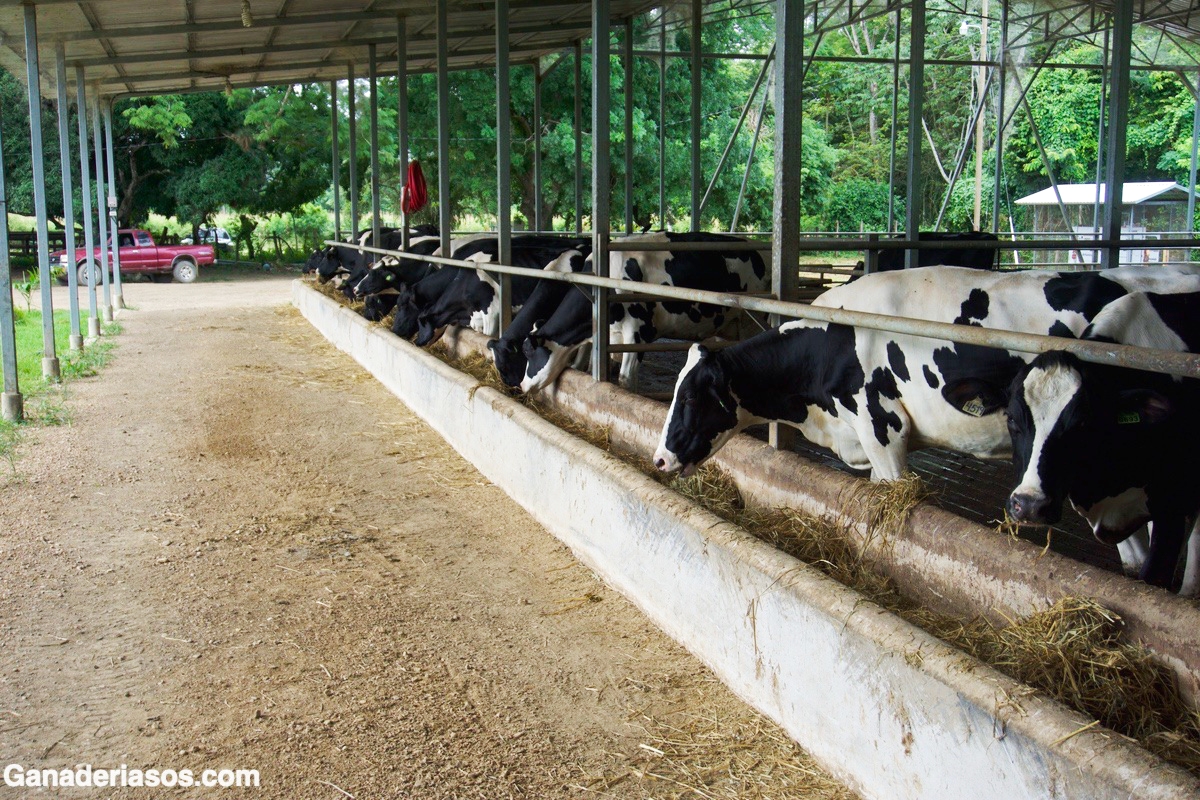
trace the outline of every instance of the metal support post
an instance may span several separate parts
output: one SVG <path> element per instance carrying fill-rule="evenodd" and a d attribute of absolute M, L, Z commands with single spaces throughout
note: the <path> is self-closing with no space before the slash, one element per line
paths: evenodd
<path fill-rule="evenodd" d="M 55 349 L 52 294 L 52 280 L 49 263 L 49 248 L 41 114 L 42 101 L 40 87 L 36 10 L 32 4 L 26 4 L 24 8 L 24 21 L 29 119 L 31 138 L 33 188 L 38 246 L 38 256 L 43 334 L 43 349 L 42 372 L 45 377 L 56 381 L 60 376 L 59 363 Z"/>
<path fill-rule="evenodd" d="M 88 338 L 94 340 L 101 335 L 100 319 L 98 312 L 96 279 L 98 274 L 95 262 L 94 210 L 92 204 L 90 162 L 87 151 L 88 145 L 87 115 L 88 109 L 83 67 L 75 66 L 76 98 L 80 163 L 82 210 L 86 256 L 85 258 L 89 307 L 88 330 Z M 72 255 L 72 263 L 68 264 L 68 269 L 78 271 Z"/>
<path fill-rule="evenodd" d="M 532 64 L 534 83 L 533 133 L 534 139 L 533 161 L 534 217 L 532 221 L 533 229 L 538 232 L 545 230 L 543 216 L 542 159 L 542 91 L 543 77 L 540 70 L 540 63 L 535 60 Z"/>
<path fill-rule="evenodd" d="M 894 12 L 894 51 L 892 63 L 892 83 L 891 124 L 889 148 L 887 218 L 887 232 L 895 232 L 895 189 L 897 146 L 899 111 L 899 75 L 901 59 L 900 44 L 902 33 L 902 19 L 903 5 L 896 4 Z"/>
<path fill-rule="evenodd" d="M 0 142 L 0 376 L 2 380 L 0 396 L 0 418 L 14 423 L 23 420 L 23 398 L 20 392 L 18 379 L 13 300 L 11 284 L 11 267 L 9 257 L 9 234 L 7 220 L 7 195 L 2 142 Z"/>
<path fill-rule="evenodd" d="M 511 176 L 511 97 L 509 39 L 509 0 L 496 0 L 496 46 L 497 148 L 497 191 L 498 195 L 497 214 L 498 261 L 502 264 L 511 264 L 512 203 Z M 499 274 L 499 280 L 500 330 L 501 334 L 511 323 L 511 275 Z"/>
<path fill-rule="evenodd" d="M 593 262 L 596 275 L 607 276 L 609 263 L 610 210 L 610 128 L 611 82 L 610 45 L 610 0 L 592 0 L 592 121 L 593 143 L 592 174 L 592 208 Z M 596 381 L 606 381 L 608 376 L 609 346 L 608 290 L 596 286 L 593 297 L 593 330 L 592 375 Z"/>
<path fill-rule="evenodd" d="M 76 247 L 75 242 L 73 195 L 69 134 L 69 107 L 65 59 L 65 45 L 60 41 L 56 46 L 56 82 L 58 129 L 62 178 L 63 213 L 65 242 L 65 267 L 68 284 L 69 315 L 70 321 L 69 348 L 75 352 L 83 348 L 78 291 L 77 274 L 73 264 Z"/>
<path fill-rule="evenodd" d="M 997 101 L 995 142 L 992 231 L 998 234 L 1000 230 L 1001 201 L 1003 180 L 1003 148 L 1005 128 L 1004 123 L 1006 103 L 1007 65 L 1007 49 L 1009 29 L 1008 20 L 1008 3 L 1001 3 L 1000 33 L 997 53 L 998 71 Z"/>
<path fill-rule="evenodd" d="M 450 165 L 449 144 L 450 131 L 449 112 L 448 28 L 448 0 L 436 0 L 436 65 L 438 144 L 438 190 L 439 222 L 443 256 L 451 256 L 451 231 L 452 225 L 449 169 Z"/>
<path fill-rule="evenodd" d="M 1106 31 L 1103 45 L 1101 67 L 1101 75 L 1102 79 L 1099 96 L 1098 120 L 1097 127 L 1097 143 L 1105 141 L 1106 105 L 1109 73 L 1107 68 L 1109 63 L 1111 28 Z M 1101 226 L 1101 207 L 1099 187 L 1102 185 L 1104 173 L 1104 151 L 1098 147 L 1095 181 L 1097 190 L 1093 206 L 1093 217 L 1092 226 L 1094 230 L 1098 232 Z"/>
<path fill-rule="evenodd" d="M 627 18 L 624 25 L 624 55 L 623 59 L 624 71 L 624 173 L 624 200 L 625 230 L 626 234 L 632 234 L 634 230 L 633 169 L 634 157 L 633 124 L 634 95 L 633 88 L 634 83 L 633 18 Z"/>
<path fill-rule="evenodd" d="M 659 149 L 658 153 L 659 177 L 658 194 L 659 226 L 663 229 L 667 229 L 666 212 L 666 93 L 667 71 L 665 6 L 660 12 L 659 91 L 659 112 L 658 119 Z"/>
<path fill-rule="evenodd" d="M 371 178 L 372 224 L 372 241 L 380 247 L 381 233 L 380 182 L 378 148 L 378 68 L 376 44 L 369 44 L 368 52 L 369 86 L 370 90 L 369 113 L 369 134 Z"/>
<path fill-rule="evenodd" d="M 407 193 L 408 137 L 408 95 L 407 72 L 407 30 L 405 17 L 399 16 L 397 20 L 397 142 L 401 206 L 400 213 L 403 249 L 407 249 L 409 244 L 409 223 L 407 213 L 404 209 L 403 199 Z"/>
<path fill-rule="evenodd" d="M 330 114 L 332 197 L 334 224 L 334 239 L 341 240 L 341 213 L 340 180 L 339 126 L 338 111 L 338 81 L 330 81 Z"/>
<path fill-rule="evenodd" d="M 772 256 L 772 292 L 778 300 L 795 301 L 799 294 L 798 262 L 800 250 L 800 192 L 802 128 L 802 79 L 804 67 L 804 4 L 790 0 L 778 0 L 776 9 L 775 120 L 775 148 Z M 794 438 L 794 430 L 772 423 L 769 434 L 770 445 L 779 448 L 790 448 Z M 782 320 L 773 317 L 772 324 L 778 325 Z"/>
<path fill-rule="evenodd" d="M 97 206 L 96 210 L 100 243 L 100 263 L 96 265 L 96 271 L 100 273 L 103 291 L 103 321 L 110 324 L 114 318 L 109 269 L 110 257 L 108 221 L 106 211 L 105 173 L 101 127 L 99 90 L 97 85 L 91 106 L 94 160 L 96 168 L 96 186 Z"/>
<path fill-rule="evenodd" d="M 691 0 L 691 107 L 690 112 L 691 168 L 691 200 L 690 209 L 691 223 L 690 228 L 692 232 L 700 230 L 700 203 L 703 180 L 701 159 L 702 67 L 702 24 L 703 0 Z"/>
<path fill-rule="evenodd" d="M 922 143 L 921 137 L 924 94 L 924 82 L 926 11 L 925 0 L 912 0 L 910 14 L 909 77 L 909 105 L 907 147 L 908 170 L 907 174 L 906 237 L 914 243 L 905 253 L 905 268 L 917 267 L 918 262 L 918 252 L 916 243 L 920 237 L 921 182 L 920 159 Z"/>
<path fill-rule="evenodd" d="M 583 114 L 582 91 L 582 60 L 583 56 L 582 41 L 578 39 L 575 43 L 574 100 L 574 124 L 575 168 L 574 202 L 575 230 L 576 234 L 582 234 L 583 196 L 583 179 L 582 136 Z"/>
<path fill-rule="evenodd" d="M 357 240 L 359 233 L 360 216 L 359 209 L 359 184 L 357 164 L 357 96 L 355 72 L 355 66 L 352 61 L 348 66 L 348 146 L 351 220 L 349 226 L 351 238 Z"/>
<path fill-rule="evenodd" d="M 108 177 L 107 185 L 108 193 L 108 210 L 111 235 L 112 276 L 115 309 L 126 309 L 123 294 L 121 272 L 118 209 L 116 190 L 116 181 L 112 116 L 112 101 L 104 105 L 104 117 L 106 137 L 106 150 Z"/>
<path fill-rule="evenodd" d="M 1102 237 L 1112 243 L 1101 251 L 1102 268 L 1116 267 L 1120 264 L 1123 190 L 1130 90 L 1130 70 L 1134 7 L 1133 0 L 1116 0 L 1113 13 L 1112 46 L 1112 61 L 1110 68 L 1109 122 L 1106 149 L 1106 202 Z"/>
<path fill-rule="evenodd" d="M 1200 96 L 1196 96 L 1194 106 L 1191 152 L 1189 175 L 1189 189 L 1187 213 L 1187 230 L 1192 233 L 1196 232 L 1195 219 L 1195 198 L 1197 183 L 1198 157 L 1200 150 Z M 1198 72 L 1196 87 L 1200 92 L 1200 72 Z"/>

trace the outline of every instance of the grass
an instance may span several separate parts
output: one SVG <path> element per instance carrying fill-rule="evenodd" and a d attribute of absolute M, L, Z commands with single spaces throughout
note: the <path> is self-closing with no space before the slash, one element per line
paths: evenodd
<path fill-rule="evenodd" d="M 69 351 L 70 320 L 68 311 L 55 311 L 54 316 L 55 349 L 60 362 L 61 382 L 48 381 L 42 374 L 43 342 L 42 317 L 40 311 L 26 311 L 17 308 L 15 323 L 15 334 L 19 388 L 23 396 L 25 419 L 21 424 L 0 419 L 0 462 L 8 465 L 10 472 L 15 473 L 17 449 L 22 437 L 22 430 L 29 425 L 62 425 L 71 422 L 67 402 L 67 386 L 71 381 L 96 375 L 109 361 L 116 344 L 111 338 L 102 339 L 77 352 Z M 121 333 L 120 323 L 111 323 L 103 326 L 103 332 L 109 337 Z M 87 321 L 85 314 L 81 326 L 86 330 Z"/>

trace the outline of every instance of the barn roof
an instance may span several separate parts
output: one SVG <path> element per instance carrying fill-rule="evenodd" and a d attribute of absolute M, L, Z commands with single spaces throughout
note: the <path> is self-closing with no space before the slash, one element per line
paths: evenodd
<path fill-rule="evenodd" d="M 1159 181 L 1155 182 L 1123 182 L 1121 195 L 1123 205 L 1137 205 L 1151 201 L 1164 202 L 1175 201 L 1186 202 L 1188 198 L 1188 189 L 1172 181 Z M 1059 184 L 1058 188 L 1063 205 L 1092 205 L 1105 202 L 1105 184 L 1085 183 L 1087 184 Z M 1054 187 L 1050 187 L 1014 201 L 1016 205 L 1037 206 L 1042 205 L 1053 206 L 1058 204 Z"/>
<path fill-rule="evenodd" d="M 351 61 L 365 71 L 369 44 L 376 45 L 380 74 L 397 67 L 397 20 L 406 19 L 408 68 L 414 72 L 434 70 L 436 54 L 435 4 L 429 0 L 157 0 L 36 0 L 43 91 L 53 91 L 56 43 L 65 45 L 69 80 L 73 80 L 73 64 L 85 67 L 88 84 L 96 83 L 103 95 L 154 94 L 223 89 L 230 86 L 297 83 L 345 79 Z M 590 33 L 591 3 L 578 0 L 510 0 L 510 42 L 513 62 L 528 61 L 563 50 Z M 495 58 L 495 4 L 489 0 L 450 0 L 448 14 L 449 64 L 452 69 L 490 64 Z M 0 65 L 25 82 L 24 18 L 20 0 L 0 0 Z M 611 0 L 611 17 L 617 21 L 661 5 L 645 0 Z"/>

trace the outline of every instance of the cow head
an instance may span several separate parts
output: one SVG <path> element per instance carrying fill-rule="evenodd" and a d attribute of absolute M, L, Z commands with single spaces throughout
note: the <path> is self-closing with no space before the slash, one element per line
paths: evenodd
<path fill-rule="evenodd" d="M 490 353 L 499 375 L 504 385 L 516 388 L 520 386 L 525 375 L 527 363 L 521 344 L 511 340 L 502 338 L 498 339 L 490 339 L 487 344 Z"/>
<path fill-rule="evenodd" d="M 403 339 L 411 339 L 418 331 L 418 321 L 420 313 L 415 294 L 411 287 L 404 285 L 398 288 L 397 301 L 393 321 L 392 332 Z"/>
<path fill-rule="evenodd" d="M 318 281 L 322 283 L 330 281 L 343 269 L 343 265 L 338 248 L 330 246 L 314 253 L 310 258 L 308 264 L 317 274 Z"/>
<path fill-rule="evenodd" d="M 362 279 L 355 284 L 354 289 L 355 297 L 361 298 L 382 293 L 394 293 L 399 281 L 391 266 L 386 259 L 374 264 L 366 273 Z"/>
<path fill-rule="evenodd" d="M 690 476 L 699 465 L 719 449 L 740 428 L 743 415 L 718 355 L 712 353 L 702 345 L 693 345 L 689 351 L 687 361 L 679 376 L 654 459 L 655 467 L 664 472 L 680 471 L 684 477 Z"/>
<path fill-rule="evenodd" d="M 521 393 L 527 393 L 542 389 L 554 383 L 555 379 L 567 368 L 578 350 L 585 342 L 573 344 L 561 344 L 534 332 L 529 335 L 522 344 L 522 354 L 526 363 L 523 376 L 519 382 Z"/>
<path fill-rule="evenodd" d="M 418 326 L 415 344 L 422 347 L 430 345 L 441 339 L 445 332 L 447 324 L 439 324 L 440 320 L 434 315 L 428 312 L 424 312 L 418 315 Z"/>

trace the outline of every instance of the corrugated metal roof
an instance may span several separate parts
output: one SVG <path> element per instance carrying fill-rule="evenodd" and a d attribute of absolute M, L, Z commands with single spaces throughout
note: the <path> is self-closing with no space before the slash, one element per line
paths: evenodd
<path fill-rule="evenodd" d="M 1186 201 L 1188 197 L 1188 189 L 1172 181 L 1161 181 L 1157 182 L 1127 182 L 1122 185 L 1122 201 L 1124 205 L 1137 205 L 1152 200 L 1161 201 Z M 1089 184 L 1059 184 L 1058 188 L 1064 205 L 1092 205 L 1105 202 L 1105 184 L 1087 183 Z M 1057 205 L 1058 201 L 1053 186 L 1014 201 L 1018 205 Z"/>
<path fill-rule="evenodd" d="M 56 42 L 65 45 L 69 81 L 75 64 L 85 67 L 87 83 L 97 85 L 103 95 L 159 93 L 221 89 L 234 86 L 346 79 L 349 62 L 355 62 L 360 76 L 366 72 L 368 45 L 375 44 L 381 75 L 397 68 L 397 18 L 405 18 L 409 71 L 417 72 L 435 69 L 435 4 L 426 0 L 248 0 L 249 17 L 244 20 L 242 0 L 36 0 L 43 91 L 53 91 Z M 510 0 L 510 48 L 514 64 L 560 52 L 590 34 L 591 4 L 580 0 Z M 480 66 L 495 62 L 495 4 L 487 0 L 450 0 L 448 13 L 449 63 L 452 69 Z M 19 0 L 0 0 L 0 65 L 25 82 L 24 13 Z M 661 5 L 650 0 L 612 0 L 610 13 L 615 22 Z"/>

